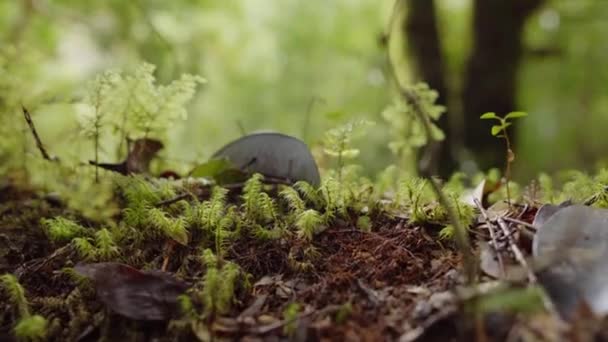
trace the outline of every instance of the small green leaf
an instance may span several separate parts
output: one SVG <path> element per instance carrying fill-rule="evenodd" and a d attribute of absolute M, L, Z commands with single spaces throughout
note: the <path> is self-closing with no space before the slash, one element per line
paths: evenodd
<path fill-rule="evenodd" d="M 480 116 L 480 119 L 501 119 L 493 112 L 487 112 Z"/>
<path fill-rule="evenodd" d="M 510 113 L 505 116 L 505 120 L 522 117 L 524 117 L 528 115 L 526 112 L 519 111 L 515 111 Z"/>
<path fill-rule="evenodd" d="M 493 136 L 497 136 L 504 128 L 504 126 L 502 125 L 493 125 L 491 129 L 491 133 Z"/>

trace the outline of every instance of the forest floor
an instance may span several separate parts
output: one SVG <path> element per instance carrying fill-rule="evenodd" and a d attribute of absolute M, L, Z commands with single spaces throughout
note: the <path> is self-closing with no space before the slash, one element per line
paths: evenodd
<path fill-rule="evenodd" d="M 226 257 L 251 275 L 251 286 L 247 292 L 240 293 L 237 303 L 228 314 L 220 316 L 178 334 L 165 322 L 139 322 L 122 317 L 106 309 L 92 293 L 81 293 L 73 300 L 76 283 L 59 269 L 79 263 L 74 252 L 51 244 L 39 220 L 60 215 L 74 215 L 56 198 L 40 195 L 32 189 L 5 183 L 0 190 L 0 274 L 14 273 L 24 287 L 33 311 L 55 319 L 49 326 L 50 334 L 71 340 L 85 341 L 129 336 L 133 340 L 207 340 L 214 336 L 215 340 L 274 341 L 282 340 L 303 341 L 325 340 L 340 341 L 446 341 L 559 340 L 567 337 L 588 340 L 602 323 L 594 320 L 578 320 L 578 329 L 565 329 L 557 318 L 543 310 L 523 314 L 506 308 L 484 312 L 470 309 L 476 295 L 496 286 L 495 278 L 482 275 L 473 292 L 466 286 L 461 264 L 461 256 L 452 243 L 438 238 L 439 226 L 417 226 L 409 223 L 407 217 L 398 218 L 380 214 L 372 218 L 372 229 L 369 233 L 358 229 L 354 221 L 340 220 L 315 237 L 313 244 L 318 254 L 313 268 L 304 272 L 295 272 L 289 263 L 294 253 L 298 253 L 297 242 L 281 243 L 265 243 L 250 239 L 240 239 L 231 245 Z M 0 305 L 0 340 L 11 340 L 15 318 L 4 300 Z M 520 206 L 514 216 L 530 224 L 537 209 L 531 206 Z M 473 226 L 471 237 L 476 250 L 491 238 Z M 290 319 L 283 315 L 288 303 L 299 303 L 299 312 Z M 523 254 L 530 255 L 530 242 L 522 238 L 517 243 Z M 179 258 L 173 258 L 166 269 L 171 272 L 178 267 Z M 511 286 L 524 288 L 528 282 L 524 280 Z M 75 315 L 84 315 L 80 322 L 74 322 Z"/>

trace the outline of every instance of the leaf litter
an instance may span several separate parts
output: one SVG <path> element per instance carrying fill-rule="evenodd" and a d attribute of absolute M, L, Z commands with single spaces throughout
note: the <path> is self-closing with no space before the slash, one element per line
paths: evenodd
<path fill-rule="evenodd" d="M 486 210 L 482 204 L 489 191 L 483 181 L 465 200 L 478 206 L 479 216 L 471 228 L 483 273 L 475 286 L 466 286 L 461 269 L 461 255 L 452 245 L 439 239 L 438 230 L 434 224 L 414 224 L 405 216 L 381 212 L 371 215 L 372 231 L 358 230 L 356 215 L 336 222 L 315 237 L 311 245 L 296 238 L 278 244 L 249 238 L 238 239 L 229 246 L 225 259 L 236 263 L 249 275 L 252 286 L 235 298 L 236 305 L 226 314 L 193 325 L 188 333 L 174 331 L 167 322 L 179 326 L 184 316 L 177 308 L 178 299 L 202 273 L 177 262 L 184 259 L 188 246 L 181 246 L 170 261 L 166 256 L 162 268 L 170 271 L 141 270 L 129 265 L 116 263 L 76 264 L 78 259 L 71 245 L 58 248 L 52 245 L 41 246 L 33 253 L 17 242 L 17 258 L 0 255 L 5 270 L 19 275 L 19 280 L 28 291 L 33 308 L 61 323 L 71 321 L 68 327 L 55 326 L 56 336 L 83 341 L 94 336 L 126 336 L 120 332 L 108 333 L 107 325 L 121 326 L 128 331 L 146 331 L 138 339 L 160 338 L 208 340 L 212 337 L 253 341 L 289 337 L 293 340 L 432 341 L 459 340 L 503 340 L 514 337 L 525 341 L 569 339 L 583 340 L 600 338 L 607 325 L 603 318 L 607 310 L 605 269 L 608 211 L 577 205 L 495 205 Z M 11 243 L 30 233 L 38 243 L 45 240 L 37 223 L 42 217 L 52 217 L 66 211 L 62 203 L 53 203 L 24 188 L 4 186 L 0 194 L 3 217 L 1 238 Z M 236 169 L 226 162 L 227 158 L 213 160 L 198 167 L 191 173 L 221 183 L 222 172 Z M 308 164 L 305 174 L 293 178 L 291 171 L 274 173 L 279 178 L 316 180 L 316 165 Z M 10 324 L 14 319 L 8 309 L 0 314 L 0 337 L 10 336 Z M 93 281 L 95 292 L 81 289 L 75 276 L 68 273 L 69 268 Z M 25 213 L 18 208 L 30 208 L 36 223 L 10 230 Z M 132 154 L 136 165 L 132 172 L 147 171 L 150 155 L 143 157 Z M 163 255 L 162 248 L 154 247 L 133 260 L 152 260 L 154 253 Z M 295 316 L 285 317 L 285 311 L 293 302 L 302 308 Z M 231 163 L 241 160 L 240 155 L 220 150 L 218 157 L 232 156 Z M 247 146 L 248 137 L 227 146 Z M 154 145 L 150 151 L 154 155 L 160 146 Z M 198 196 L 208 196 L 209 192 L 199 191 Z M 242 184 L 237 183 L 233 189 L 239 191 Z"/>

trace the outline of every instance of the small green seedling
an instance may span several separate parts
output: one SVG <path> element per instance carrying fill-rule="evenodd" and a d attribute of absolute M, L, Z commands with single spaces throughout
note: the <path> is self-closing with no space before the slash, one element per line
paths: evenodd
<path fill-rule="evenodd" d="M 510 120 L 518 118 L 527 116 L 528 114 L 526 112 L 517 111 L 509 113 L 503 117 L 498 116 L 493 112 L 488 112 L 482 115 L 481 115 L 480 119 L 494 119 L 500 122 L 496 125 L 491 126 L 491 134 L 499 138 L 504 138 L 506 145 L 506 163 L 505 174 L 507 197 L 507 201 L 509 205 L 511 204 L 509 187 L 510 169 L 510 165 L 513 161 L 515 159 L 515 155 L 511 148 L 511 143 L 507 133 L 507 128 L 513 124 Z"/>

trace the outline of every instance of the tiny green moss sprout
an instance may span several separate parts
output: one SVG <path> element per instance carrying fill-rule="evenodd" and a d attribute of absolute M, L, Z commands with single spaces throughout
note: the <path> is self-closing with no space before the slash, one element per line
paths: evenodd
<path fill-rule="evenodd" d="M 306 208 L 306 203 L 302 199 L 299 194 L 297 190 L 292 187 L 285 187 L 280 193 L 280 195 L 287 203 L 292 213 L 297 216 L 303 212 Z"/>
<path fill-rule="evenodd" d="M 207 269 L 205 276 L 203 277 L 201 289 L 198 294 L 200 296 L 204 311 L 204 317 L 208 317 L 212 316 L 225 314 L 229 312 L 236 296 L 236 292 L 239 286 L 244 287 L 244 277 L 243 273 L 237 265 L 231 262 L 227 262 L 220 266 L 219 260 L 210 249 L 205 249 L 202 257 Z"/>
<path fill-rule="evenodd" d="M 371 232 L 372 228 L 372 222 L 370 217 L 366 215 L 365 215 L 358 217 L 356 224 L 357 228 L 365 232 Z"/>
<path fill-rule="evenodd" d="M 277 240 L 281 238 L 285 235 L 285 229 L 281 226 L 276 224 L 267 228 L 259 224 L 254 224 L 251 228 L 253 236 L 257 239 L 262 240 L 270 241 L 271 240 Z"/>
<path fill-rule="evenodd" d="M 262 182 L 263 176 L 259 174 L 255 174 L 249 179 L 248 179 L 244 187 L 242 196 L 245 213 L 246 218 L 251 222 L 255 222 L 266 223 L 276 221 L 277 217 L 277 211 L 275 202 L 267 193 L 263 191 L 263 186 Z"/>
<path fill-rule="evenodd" d="M 287 306 L 283 311 L 283 318 L 286 322 L 283 330 L 284 334 L 291 338 L 295 334 L 298 324 L 298 315 L 301 310 L 301 305 L 295 302 L 287 305 Z"/>
<path fill-rule="evenodd" d="M 29 308 L 29 304 L 25 295 L 25 290 L 14 275 L 10 274 L 5 274 L 0 277 L 0 285 L 4 290 L 13 306 L 17 309 L 20 317 L 27 317 L 30 315 Z"/>
<path fill-rule="evenodd" d="M 556 204 L 556 197 L 553 179 L 549 175 L 545 173 L 540 173 L 537 178 L 541 194 L 541 201 L 544 203 L 551 203 Z"/>
<path fill-rule="evenodd" d="M 95 233 L 95 242 L 97 249 L 96 253 L 99 261 L 100 260 L 108 261 L 116 257 L 120 254 L 119 249 L 111 232 L 108 229 L 104 228 Z"/>
<path fill-rule="evenodd" d="M 192 299 L 186 294 L 181 294 L 183 295 L 179 295 L 177 299 L 180 310 L 184 316 L 185 316 L 190 319 L 194 319 L 196 316 L 196 312 Z"/>
<path fill-rule="evenodd" d="M 450 240 L 454 238 L 455 230 L 454 226 L 450 224 L 449 224 L 440 230 L 438 235 L 440 240 Z"/>
<path fill-rule="evenodd" d="M 321 186 L 319 190 L 323 199 L 324 209 L 325 210 L 324 217 L 325 222 L 328 222 L 337 216 L 345 216 L 347 207 L 345 203 L 345 188 L 341 186 L 340 182 L 335 178 L 329 175 L 323 179 Z"/>
<path fill-rule="evenodd" d="M 491 135 L 504 139 L 506 145 L 505 170 L 507 201 L 511 206 L 511 196 L 509 187 L 511 164 L 515 160 L 515 155 L 512 149 L 511 142 L 507 130 L 508 127 L 512 125 L 511 120 L 527 116 L 528 114 L 524 112 L 517 111 L 515 112 L 511 112 L 502 117 L 493 112 L 488 112 L 480 116 L 481 119 L 497 120 L 498 124 L 491 126 Z"/>
<path fill-rule="evenodd" d="M 223 265 L 220 273 L 220 277 L 222 280 L 222 286 L 220 290 L 217 294 L 217 313 L 224 314 L 228 313 L 234 303 L 236 296 L 236 290 L 239 285 L 239 281 L 242 273 L 238 265 L 232 262 L 228 262 Z"/>
<path fill-rule="evenodd" d="M 81 132 L 88 138 L 92 140 L 94 148 L 94 160 L 97 165 L 99 162 L 99 157 L 101 140 L 103 132 L 107 129 L 112 119 L 112 115 L 119 103 L 123 97 L 115 93 L 116 90 L 122 81 L 122 77 L 119 73 L 112 71 L 106 71 L 101 74 L 97 75 L 91 84 L 85 101 L 89 106 L 80 111 L 78 117 L 81 127 Z M 97 166 L 96 169 L 95 180 L 99 181 L 99 174 Z"/>
<path fill-rule="evenodd" d="M 334 317 L 334 320 L 336 324 L 342 324 L 346 322 L 346 321 L 352 313 L 353 309 L 352 304 L 351 302 L 347 302 L 343 304 L 342 304 L 336 313 Z"/>
<path fill-rule="evenodd" d="M 56 242 L 68 242 L 76 237 L 81 237 L 86 235 L 86 229 L 74 221 L 70 219 L 63 217 L 59 216 L 54 218 L 46 219 L 41 219 L 41 222 L 46 229 L 46 232 L 50 240 Z"/>
<path fill-rule="evenodd" d="M 297 219 L 295 224 L 298 230 L 298 236 L 308 241 L 312 241 L 315 234 L 319 232 L 322 226 L 324 221 L 323 217 L 320 213 L 313 209 L 307 209 L 298 215 Z"/>
<path fill-rule="evenodd" d="M 43 316 L 37 315 L 33 315 L 25 317 L 20 318 L 14 328 L 15 337 L 21 341 L 44 341 L 47 334 L 48 322 Z"/>
<path fill-rule="evenodd" d="M 21 341 L 40 341 L 44 339 L 47 333 L 47 327 L 48 323 L 46 319 L 39 315 L 31 315 L 28 301 L 25 295 L 25 290 L 14 275 L 10 274 L 5 274 L 0 277 L 0 290 L 2 290 L 6 293 L 9 300 L 12 305 L 16 310 L 18 314 L 18 319 L 13 329 L 16 338 Z"/>
<path fill-rule="evenodd" d="M 73 239 L 72 242 L 76 251 L 81 258 L 90 261 L 94 261 L 98 255 L 96 247 L 90 242 L 88 238 L 82 238 L 78 237 Z"/>
<path fill-rule="evenodd" d="M 430 219 L 425 207 L 433 202 L 432 194 L 429 192 L 427 180 L 419 177 L 407 177 L 400 182 L 397 191 L 394 202 L 398 208 L 405 208 L 409 211 L 410 220 L 414 223 L 421 223 L 428 222 Z"/>
<path fill-rule="evenodd" d="M 294 184 L 294 188 L 301 194 L 303 199 L 310 205 L 314 208 L 319 209 L 321 208 L 323 200 L 318 190 L 308 183 L 304 181 L 299 181 Z"/>
<path fill-rule="evenodd" d="M 337 162 L 337 179 L 340 184 L 342 181 L 343 170 L 346 160 L 351 160 L 357 157 L 360 153 L 359 149 L 353 147 L 353 140 L 358 137 L 364 134 L 368 128 L 374 124 L 373 122 L 366 120 L 359 120 L 349 122 L 341 126 L 329 130 L 325 133 L 324 142 L 323 140 L 324 151 L 328 156 L 336 158 Z"/>
<path fill-rule="evenodd" d="M 162 210 L 156 207 L 147 209 L 148 224 L 150 225 L 167 237 L 168 237 L 183 245 L 187 245 L 189 240 L 189 234 L 186 225 L 186 221 L 184 217 L 173 218 L 169 216 Z"/>

